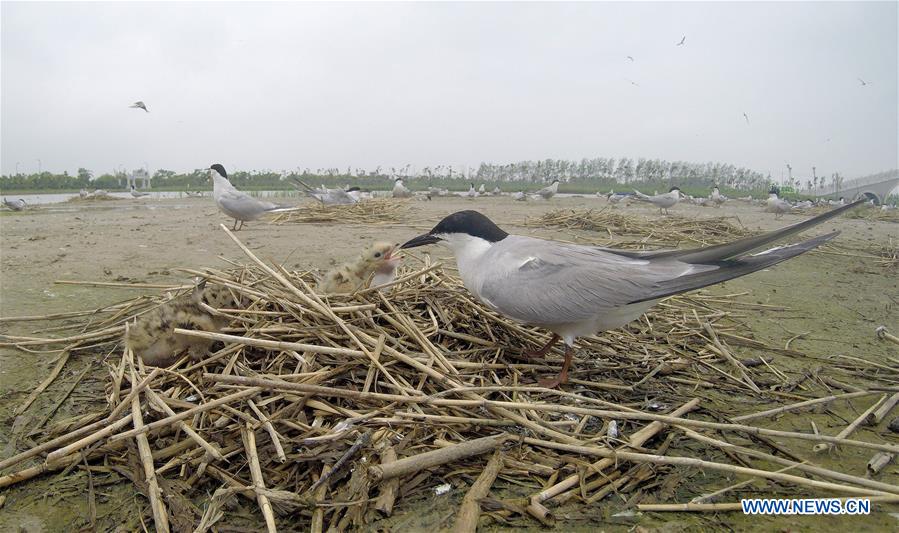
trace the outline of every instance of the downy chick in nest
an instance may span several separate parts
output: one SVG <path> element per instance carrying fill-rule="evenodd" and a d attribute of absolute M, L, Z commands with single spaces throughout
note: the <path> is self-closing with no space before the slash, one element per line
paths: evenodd
<path fill-rule="evenodd" d="M 328 272 L 318 285 L 319 292 L 327 294 L 340 293 L 351 293 L 360 289 L 377 286 L 392 282 L 401 259 L 395 255 L 399 250 L 399 245 L 387 242 L 376 242 L 365 250 L 356 260 L 344 264 Z M 371 283 L 367 284 L 370 277 L 372 278 Z"/>
<path fill-rule="evenodd" d="M 178 297 L 139 317 L 129 328 L 125 338 L 126 346 L 146 364 L 156 366 L 167 366 L 173 364 L 186 349 L 193 360 L 200 360 L 208 354 L 208 350 L 214 341 L 200 338 L 174 334 L 176 328 L 218 332 L 230 322 L 229 318 L 209 312 L 200 304 L 205 304 L 213 308 L 234 308 L 239 303 L 226 286 L 207 286 L 205 279 L 195 287 L 191 294 Z"/>

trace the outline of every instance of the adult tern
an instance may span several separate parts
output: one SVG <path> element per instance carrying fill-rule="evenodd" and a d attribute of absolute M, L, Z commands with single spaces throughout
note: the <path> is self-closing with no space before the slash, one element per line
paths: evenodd
<path fill-rule="evenodd" d="M 459 274 L 466 288 L 486 305 L 514 321 L 544 328 L 554 333 L 549 342 L 532 356 L 544 356 L 560 338 L 566 345 L 563 367 L 558 377 L 541 381 L 541 385 L 551 387 L 567 382 L 575 338 L 621 327 L 638 318 L 663 298 L 722 282 L 761 270 L 806 252 L 834 238 L 839 232 L 835 231 L 797 244 L 772 248 L 753 255 L 749 252 L 824 222 L 859 204 L 855 202 L 782 229 L 724 244 L 692 249 L 661 251 L 629 251 L 579 245 L 510 234 L 501 229 L 483 214 L 471 209 L 448 215 L 429 232 L 407 241 L 401 248 L 409 248 L 438 243 L 448 247 L 455 256 Z"/>
<path fill-rule="evenodd" d="M 720 206 L 721 204 L 725 203 L 727 199 L 725 196 L 721 195 L 718 186 L 714 186 L 710 195 L 709 198 L 716 206 Z"/>
<path fill-rule="evenodd" d="M 26 207 L 26 203 L 24 199 L 12 200 L 5 198 L 3 200 L 3 204 L 9 208 L 15 211 L 23 211 Z"/>
<path fill-rule="evenodd" d="M 660 209 L 660 215 L 664 209 L 665 214 L 668 214 L 668 209 L 678 203 L 681 193 L 678 187 L 672 187 L 668 193 L 649 196 L 640 192 L 635 189 L 634 191 L 637 199 L 651 203 Z"/>
<path fill-rule="evenodd" d="M 769 197 L 766 202 L 765 212 L 775 213 L 775 218 L 780 218 L 783 214 L 791 211 L 794 207 L 787 201 L 779 198 L 776 192 L 772 189 L 769 193 Z"/>
<path fill-rule="evenodd" d="M 360 199 L 359 195 L 359 188 L 355 187 L 350 189 L 328 189 L 323 186 L 317 189 L 311 187 L 298 178 L 293 178 L 294 184 L 302 187 L 310 197 L 317 199 L 324 205 L 349 205 L 357 203 Z"/>
<path fill-rule="evenodd" d="M 227 173 L 221 164 L 216 163 L 209 167 L 209 173 L 213 181 L 213 197 L 219 209 L 228 216 L 235 219 L 233 230 L 236 231 L 242 227 L 244 222 L 256 220 L 265 214 L 283 212 L 295 210 L 297 207 L 280 205 L 257 199 L 235 188 L 227 178 Z"/>
<path fill-rule="evenodd" d="M 551 199 L 558 191 L 559 184 L 559 180 L 557 179 L 552 182 L 552 184 L 539 190 L 534 193 L 546 200 Z"/>
<path fill-rule="evenodd" d="M 394 198 L 408 198 L 412 197 L 412 191 L 405 186 L 402 178 L 398 176 L 395 180 L 393 189 L 392 194 Z"/>

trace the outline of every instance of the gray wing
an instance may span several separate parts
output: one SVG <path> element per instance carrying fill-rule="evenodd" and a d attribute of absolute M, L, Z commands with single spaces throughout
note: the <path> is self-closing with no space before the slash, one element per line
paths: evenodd
<path fill-rule="evenodd" d="M 563 324 L 585 320 L 605 314 L 623 306 L 656 300 L 729 280 L 761 270 L 802 254 L 834 238 L 840 232 L 833 232 L 797 244 L 773 249 L 753 255 L 705 264 L 690 264 L 669 256 L 643 259 L 617 254 L 609 250 L 542 241 L 520 237 L 516 238 L 546 243 L 541 246 L 517 247 L 528 252 L 530 257 L 514 251 L 486 259 L 493 265 L 517 265 L 504 273 L 491 272 L 484 276 L 480 293 L 485 302 L 511 317 L 523 322 L 541 325 Z"/>
<path fill-rule="evenodd" d="M 589 319 L 630 303 L 647 300 L 647 296 L 658 292 L 663 282 L 685 275 L 706 270 L 716 270 L 716 266 L 694 266 L 674 261 L 653 262 L 643 259 L 621 256 L 607 249 L 565 244 L 518 236 L 509 236 L 499 245 L 494 245 L 484 260 L 489 272 L 480 273 L 481 284 L 478 292 L 484 301 L 506 315 L 522 322 L 545 325 L 570 323 Z"/>
<path fill-rule="evenodd" d="M 238 215 L 235 218 L 260 216 L 263 213 L 277 208 L 278 206 L 269 202 L 264 202 L 236 189 L 231 189 L 221 194 L 218 201 L 223 210 L 233 215 Z"/>

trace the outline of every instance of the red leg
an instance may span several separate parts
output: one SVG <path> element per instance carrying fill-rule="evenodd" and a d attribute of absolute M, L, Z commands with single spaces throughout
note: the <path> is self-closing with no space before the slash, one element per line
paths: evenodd
<path fill-rule="evenodd" d="M 554 378 L 543 378 L 538 380 L 538 384 L 543 387 L 550 388 L 555 388 L 561 384 L 567 383 L 568 379 L 568 372 L 572 359 L 572 354 L 573 350 L 571 346 L 566 346 L 562 370 L 558 376 Z"/>
<path fill-rule="evenodd" d="M 560 338 L 557 334 L 553 334 L 551 338 L 548 343 L 539 350 L 535 352 L 533 351 L 523 351 L 522 353 L 525 357 L 530 358 L 543 358 L 560 339 Z"/>

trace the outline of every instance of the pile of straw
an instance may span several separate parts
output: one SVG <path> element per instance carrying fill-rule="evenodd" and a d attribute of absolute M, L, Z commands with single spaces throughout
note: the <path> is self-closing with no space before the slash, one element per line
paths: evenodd
<path fill-rule="evenodd" d="M 875 221 L 899 223 L 899 210 L 882 210 L 880 206 L 863 205 L 845 213 L 845 218 Z M 816 216 L 833 209 L 833 206 L 815 206 L 808 208 L 794 209 L 792 213 L 810 216 Z"/>
<path fill-rule="evenodd" d="M 66 202 L 77 203 L 112 201 L 122 200 L 126 199 L 120 197 L 114 196 L 110 194 L 105 195 L 97 196 L 90 195 L 84 198 L 77 196 L 72 197 L 66 200 Z"/>
<path fill-rule="evenodd" d="M 44 428 L 42 442 L 0 463 L 0 488 L 49 472 L 77 468 L 99 475 L 123 475 L 147 501 L 156 528 L 203 531 L 228 524 L 275 530 L 279 526 L 315 531 L 359 529 L 449 490 L 462 504 L 448 522 L 458 531 L 474 531 L 479 519 L 514 525 L 552 524 L 553 509 L 564 504 L 590 516 L 595 503 L 615 495 L 616 505 L 647 510 L 727 510 L 730 504 L 702 503 L 740 486 L 713 492 L 689 484 L 683 466 L 777 481 L 788 487 L 764 489 L 764 494 L 867 495 L 890 501 L 899 500 L 897 485 L 806 464 L 801 458 L 813 443 L 881 453 L 899 453 L 899 445 L 852 440 L 857 420 L 837 436 L 773 430 L 743 422 L 829 402 L 881 397 L 859 420 L 882 422 L 899 395 L 864 391 L 822 398 L 808 392 L 818 377 L 791 375 L 778 368 L 771 355 L 802 355 L 755 340 L 741 321 L 743 313 L 776 310 L 771 306 L 747 303 L 737 295 L 713 296 L 704 292 L 668 299 L 631 326 L 579 342 L 571 381 L 559 391 L 535 386 L 536 377 L 559 372 L 559 352 L 545 360 L 529 361 L 519 354 L 546 341 L 546 332 L 512 323 L 474 301 L 454 276 L 425 260 L 401 274 L 391 292 L 366 291 L 327 299 L 313 293 L 313 275 L 265 265 L 228 232 L 253 263 L 228 271 L 186 271 L 228 287 L 253 303 L 239 309 L 220 310 L 234 319 L 224 333 L 188 332 L 217 340 L 213 354 L 198 363 L 183 359 L 167 369 L 144 368 L 119 342 L 128 321 L 170 297 L 142 298 L 94 312 L 69 338 L 46 339 L 5 336 L 5 344 L 27 349 L 58 345 L 66 355 L 112 347 L 105 408 Z M 862 369 L 868 382 L 895 383 L 899 370 L 847 361 L 842 368 Z M 757 414 L 753 405 L 774 401 L 790 404 Z M 673 504 L 685 494 L 701 496 L 700 503 Z M 734 345 L 755 355 L 738 357 Z M 769 438 L 790 439 L 795 448 Z"/>
<path fill-rule="evenodd" d="M 665 217 L 664 223 L 638 216 L 619 213 L 605 209 L 560 209 L 548 212 L 539 217 L 526 219 L 524 226 L 559 227 L 568 229 L 589 230 L 604 233 L 610 237 L 639 237 L 637 241 L 621 242 L 621 246 L 634 247 L 669 247 L 684 244 L 691 246 L 717 244 L 730 241 L 754 233 L 741 225 L 737 217 L 718 217 L 697 219 L 674 216 Z"/>
<path fill-rule="evenodd" d="M 891 210 L 883 210 L 878 206 L 863 205 L 846 213 L 847 218 L 863 219 L 864 220 L 886 222 L 899 223 L 899 210 L 895 209 Z"/>
<path fill-rule="evenodd" d="M 375 198 L 348 205 L 325 205 L 319 202 L 312 203 L 293 211 L 282 213 L 272 219 L 272 224 L 309 223 L 333 223 L 366 224 L 394 223 L 404 221 L 410 208 L 409 201 L 390 198 Z"/>

